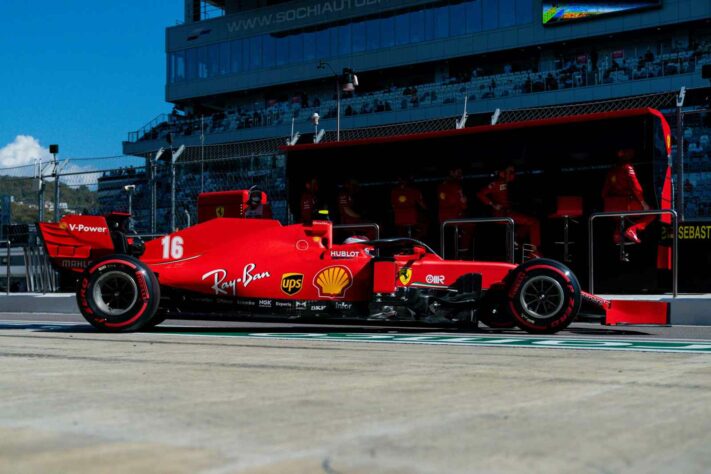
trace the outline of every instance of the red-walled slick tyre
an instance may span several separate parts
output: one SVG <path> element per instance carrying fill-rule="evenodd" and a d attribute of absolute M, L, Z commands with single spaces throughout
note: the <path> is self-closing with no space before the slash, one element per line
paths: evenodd
<path fill-rule="evenodd" d="M 144 264 L 134 257 L 123 255 L 111 255 L 92 262 L 82 276 L 77 293 L 77 301 L 82 314 L 88 322 L 98 329 L 107 332 L 129 332 L 138 330 L 150 322 L 156 313 L 160 299 L 160 288 L 154 273 Z"/>
<path fill-rule="evenodd" d="M 520 328 L 530 333 L 554 333 L 564 329 L 576 318 L 581 305 L 581 290 L 577 279 L 570 269 L 559 262 L 547 259 L 536 259 L 526 262 L 515 269 L 507 279 L 508 286 L 507 293 L 509 311 Z"/>

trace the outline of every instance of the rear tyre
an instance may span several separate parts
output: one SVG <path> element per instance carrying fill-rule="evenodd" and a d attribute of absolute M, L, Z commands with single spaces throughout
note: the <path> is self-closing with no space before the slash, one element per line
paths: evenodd
<path fill-rule="evenodd" d="M 574 320 L 580 310 L 581 302 L 581 290 L 576 277 L 566 266 L 557 261 L 546 259 L 534 259 L 521 265 L 513 271 L 507 280 L 508 285 L 507 296 L 507 309 L 520 328 L 529 333 L 554 333 L 564 329 Z"/>
<path fill-rule="evenodd" d="M 144 264 L 134 257 L 123 255 L 111 255 L 92 262 L 82 276 L 77 293 L 77 301 L 81 312 L 85 319 L 96 328 L 105 332 L 126 332 L 137 331 L 149 323 L 156 313 L 160 299 L 160 288 L 154 273 Z"/>

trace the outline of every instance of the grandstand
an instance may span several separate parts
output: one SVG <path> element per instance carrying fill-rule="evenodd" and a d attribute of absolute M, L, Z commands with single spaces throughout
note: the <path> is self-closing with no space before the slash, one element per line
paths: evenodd
<path fill-rule="evenodd" d="M 337 106 L 336 83 L 330 68 L 317 68 L 324 59 L 336 72 L 347 67 L 358 71 L 360 86 L 340 98 L 342 130 L 391 126 L 393 133 L 403 133 L 414 123 L 450 123 L 465 110 L 470 114 L 490 114 L 496 109 L 508 110 L 586 102 L 707 87 L 709 83 L 701 77 L 701 67 L 711 63 L 711 3 L 664 0 L 653 8 L 559 26 L 546 26 L 543 21 L 543 3 L 538 0 L 472 0 L 464 1 L 400 0 L 364 0 L 222 1 L 186 0 L 183 23 L 167 29 L 166 100 L 174 105 L 172 113 L 159 116 L 131 133 L 124 144 L 124 153 L 148 157 L 161 148 L 205 146 L 201 152 L 188 153 L 184 159 L 214 162 L 202 179 L 194 166 L 186 164 L 184 176 L 179 172 L 179 199 L 193 200 L 197 191 L 255 184 L 267 186 L 274 199 L 275 215 L 286 221 L 284 156 L 277 150 L 295 130 L 303 133 L 302 140 L 310 140 L 313 127 L 308 118 L 318 112 L 328 141 L 335 138 Z M 684 133 L 688 178 L 686 202 L 690 216 L 709 217 L 709 184 L 703 179 L 709 168 L 708 122 L 701 115 L 685 124 Z M 223 164 L 226 158 L 240 158 L 240 166 Z M 159 204 L 165 205 L 165 193 L 160 193 Z"/>

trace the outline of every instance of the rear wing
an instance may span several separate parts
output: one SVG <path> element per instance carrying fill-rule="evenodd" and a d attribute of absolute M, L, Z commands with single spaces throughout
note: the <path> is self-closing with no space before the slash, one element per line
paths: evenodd
<path fill-rule="evenodd" d="M 80 273 L 88 266 L 89 262 L 99 257 L 113 253 L 116 249 L 106 218 L 102 216 L 80 216 L 70 215 L 62 218 L 59 223 L 38 223 L 38 228 L 48 256 L 55 269 L 62 271 L 71 271 Z"/>

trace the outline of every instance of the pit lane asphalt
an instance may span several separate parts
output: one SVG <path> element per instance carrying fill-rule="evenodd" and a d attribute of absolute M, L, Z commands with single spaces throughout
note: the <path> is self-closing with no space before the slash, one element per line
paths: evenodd
<path fill-rule="evenodd" d="M 200 333 L 245 331 L 388 332 L 391 328 L 193 321 L 168 321 L 166 329 L 148 333 L 115 335 L 95 333 L 78 315 L 0 314 L 0 472 L 244 472 L 253 473 L 480 472 L 707 472 L 711 460 L 711 354 L 684 354 L 386 344 L 370 344 L 324 341 L 200 337 Z M 610 328 L 587 324 L 575 326 L 556 337 L 711 341 L 710 327 Z M 63 330 L 40 329 L 60 322 Z M 429 334 L 434 331 L 410 328 L 405 331 Z M 518 330 L 498 334 L 522 335 Z M 182 338 L 181 331 L 197 335 Z"/>

